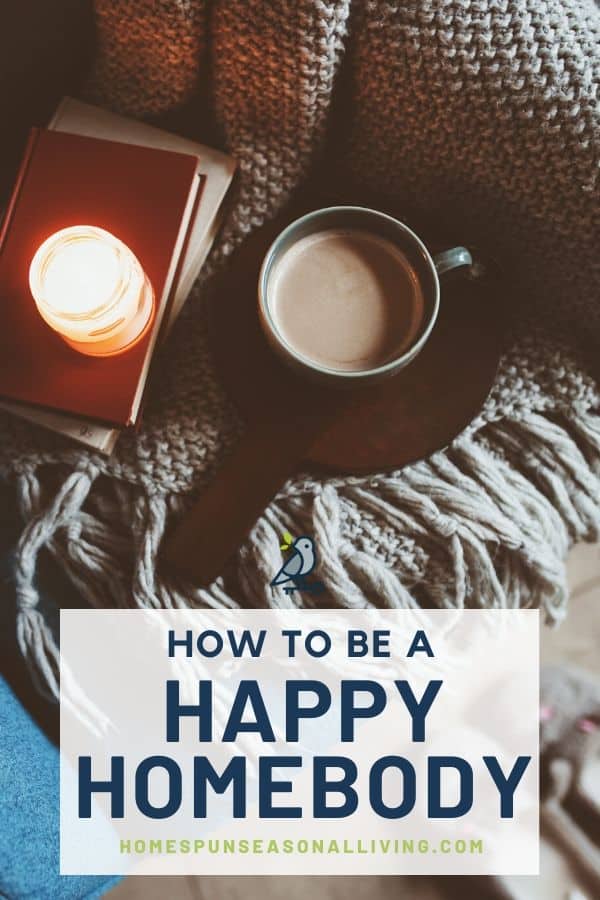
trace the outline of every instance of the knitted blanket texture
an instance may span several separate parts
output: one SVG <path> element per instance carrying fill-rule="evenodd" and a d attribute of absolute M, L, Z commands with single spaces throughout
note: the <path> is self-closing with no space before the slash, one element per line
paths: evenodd
<path fill-rule="evenodd" d="M 274 4 L 258 0 L 96 0 L 97 52 L 88 97 L 133 116 L 156 115 L 192 102 L 200 83 L 210 96 L 226 147 L 239 161 L 240 177 L 224 232 L 177 328 L 155 360 L 142 432 L 124 436 L 108 460 L 3 415 L 2 473 L 16 484 L 24 530 L 17 550 L 18 641 L 32 668 L 52 693 L 57 693 L 57 651 L 38 603 L 35 576 L 40 550 L 49 550 L 89 604 L 100 606 L 279 606 L 312 601 L 268 587 L 280 560 L 281 531 L 313 534 L 319 549 L 319 572 L 329 605 L 542 607 L 551 620 L 564 615 L 567 593 L 563 560 L 572 541 L 600 539 L 600 398 L 589 368 L 600 339 L 598 170 L 600 162 L 600 14 L 593 0 L 282 0 Z M 448 448 L 401 471 L 364 478 L 318 478 L 302 474 L 287 483 L 257 523 L 229 570 L 206 590 L 169 581 L 157 574 L 157 553 L 163 534 L 211 475 L 241 427 L 213 372 L 206 333 L 206 304 L 210 302 L 211 273 L 248 233 L 279 211 L 320 161 L 328 162 L 339 178 L 391 196 L 500 259 L 509 276 L 505 300 L 512 332 L 493 391 L 475 421 Z"/>

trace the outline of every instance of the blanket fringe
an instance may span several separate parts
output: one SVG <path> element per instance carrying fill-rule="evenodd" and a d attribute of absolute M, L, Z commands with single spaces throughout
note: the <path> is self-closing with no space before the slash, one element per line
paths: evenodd
<path fill-rule="evenodd" d="M 568 594 L 564 561 L 571 543 L 600 539 L 600 416 L 586 409 L 572 409 L 562 418 L 537 413 L 523 419 L 491 423 L 475 433 L 465 432 L 451 447 L 385 478 L 331 479 L 325 482 L 297 479 L 289 482 L 255 526 L 234 565 L 207 590 L 165 579 L 157 570 L 159 546 L 168 522 L 184 512 L 186 502 L 106 479 L 98 489 L 99 471 L 92 462 L 79 466 L 52 494 L 42 470 L 24 468 L 18 480 L 18 498 L 25 526 L 16 550 L 15 581 L 18 643 L 38 686 L 52 697 L 59 695 L 59 657 L 56 641 L 41 607 L 36 575 L 41 550 L 48 551 L 85 602 L 96 607 L 182 608 L 291 607 L 302 605 L 405 608 L 539 607 L 550 622 L 559 622 L 565 614 Z M 280 537 L 283 531 L 313 534 L 318 550 L 318 576 L 326 586 L 323 594 L 287 594 L 268 585 L 281 560 Z"/>

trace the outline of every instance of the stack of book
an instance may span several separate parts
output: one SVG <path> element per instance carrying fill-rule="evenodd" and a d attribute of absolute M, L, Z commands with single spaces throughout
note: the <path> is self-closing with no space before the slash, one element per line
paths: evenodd
<path fill-rule="evenodd" d="M 123 429 L 136 426 L 140 421 L 143 394 L 154 350 L 173 325 L 206 258 L 219 226 L 219 211 L 236 169 L 232 158 L 187 139 L 65 97 L 47 129 L 35 129 L 31 135 L 0 230 L 0 408 L 107 454 L 111 453 Z M 29 285 L 29 267 L 36 250 L 49 236 L 65 228 L 83 225 L 104 229 L 122 241 L 137 257 L 154 290 L 154 315 L 150 326 L 137 343 L 125 352 L 109 357 L 88 356 L 71 348 L 41 317 Z"/>

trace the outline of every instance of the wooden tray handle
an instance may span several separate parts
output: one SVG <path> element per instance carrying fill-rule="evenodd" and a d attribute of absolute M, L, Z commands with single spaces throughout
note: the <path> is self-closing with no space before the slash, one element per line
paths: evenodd
<path fill-rule="evenodd" d="M 208 586 L 220 575 L 229 559 L 243 542 L 256 521 L 288 478 L 297 471 L 309 445 L 324 423 L 317 418 L 312 421 L 258 423 L 246 432 L 170 538 L 166 539 L 164 548 L 161 552 L 161 561 L 178 576 L 182 576 L 201 586 Z"/>

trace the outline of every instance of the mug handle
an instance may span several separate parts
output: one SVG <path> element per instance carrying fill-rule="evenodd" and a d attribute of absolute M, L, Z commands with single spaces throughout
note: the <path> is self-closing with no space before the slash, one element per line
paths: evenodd
<path fill-rule="evenodd" d="M 463 246 L 458 246 L 439 253 L 433 256 L 433 261 L 438 274 L 440 276 L 454 269 L 467 266 L 474 268 L 474 260 L 469 250 Z"/>

